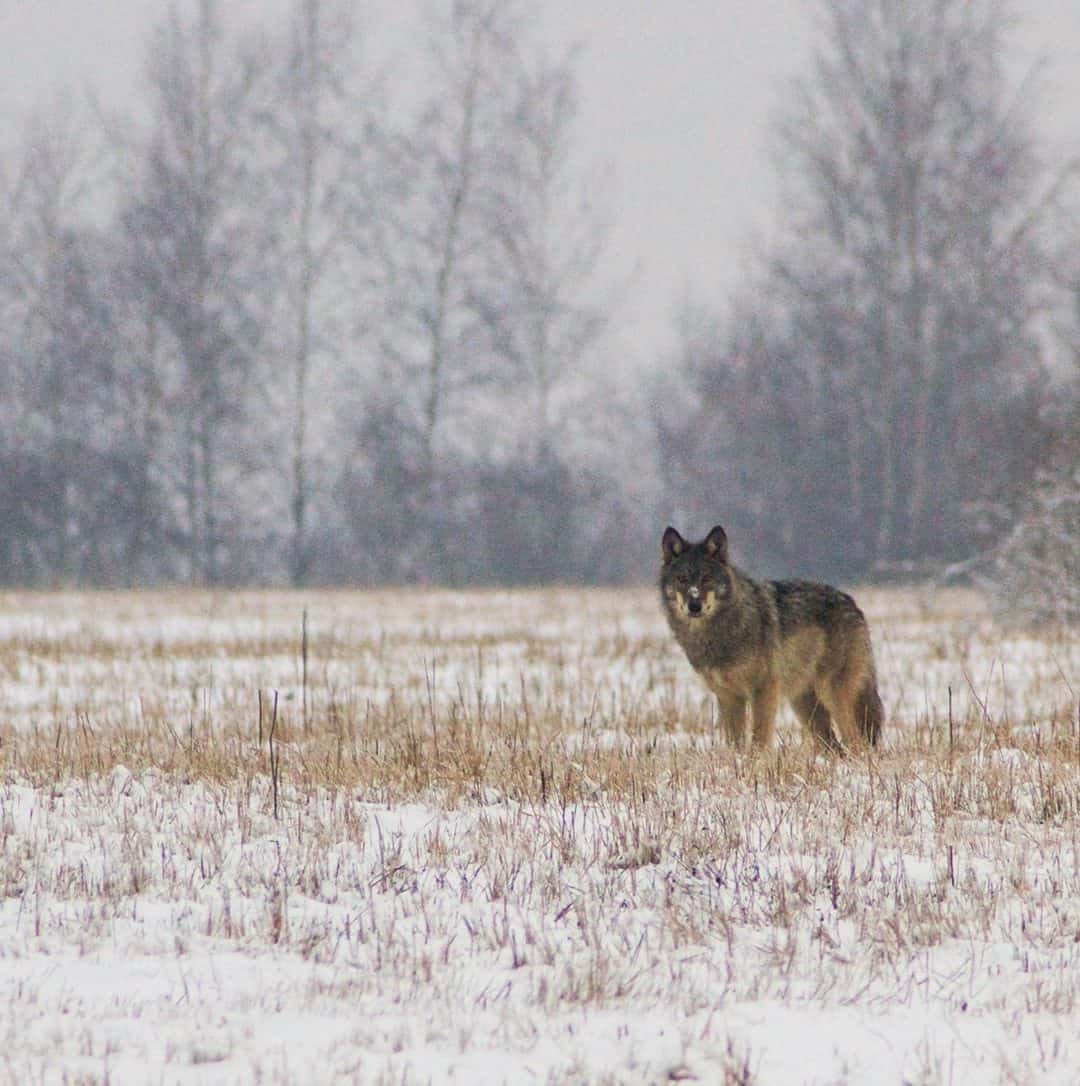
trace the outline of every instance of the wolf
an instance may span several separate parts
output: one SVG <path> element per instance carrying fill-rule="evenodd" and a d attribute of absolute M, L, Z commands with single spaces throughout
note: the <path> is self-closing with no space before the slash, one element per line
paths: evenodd
<path fill-rule="evenodd" d="M 754 581 L 729 562 L 727 535 L 718 524 L 701 543 L 689 543 L 670 525 L 662 537 L 661 597 L 670 627 L 689 661 L 717 697 L 723 726 L 731 743 L 744 745 L 749 706 L 754 746 L 765 749 L 772 744 L 780 698 L 788 700 L 798 718 L 820 745 L 838 755 L 879 742 L 884 719 L 867 620 L 851 596 L 825 584 L 802 581 Z"/>

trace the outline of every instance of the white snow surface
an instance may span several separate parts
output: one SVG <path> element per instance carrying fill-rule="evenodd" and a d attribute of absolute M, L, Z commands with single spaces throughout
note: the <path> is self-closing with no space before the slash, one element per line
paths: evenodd
<path fill-rule="evenodd" d="M 682 718 L 708 719 L 710 702 L 668 638 L 651 591 L 539 593 L 156 594 L 7 596 L 0 599 L 0 1081 L 15 1083 L 203 1084 L 290 1083 L 641 1084 L 685 1081 L 750 1086 L 1080 1082 L 1080 744 L 1074 767 L 1043 761 L 1036 738 L 1075 728 L 1080 638 L 1073 632 L 1001 634 L 978 608 L 937 609 L 909 593 L 868 593 L 889 728 L 880 768 L 854 758 L 831 769 L 828 788 L 808 781 L 751 788 L 743 762 L 708 730 L 681 729 Z M 611 800 L 600 779 L 588 801 L 515 801 L 489 790 L 451 803 L 435 788 L 397 805 L 361 789 L 294 790 L 285 771 L 277 820 L 264 772 L 225 782 L 116 765 L 106 774 L 30 782 L 11 750 L 17 734 L 84 727 L 105 743 L 111 729 L 139 723 L 151 702 L 181 736 L 272 686 L 295 705 L 301 696 L 298 645 L 301 610 L 308 610 L 314 711 L 328 692 L 358 704 L 460 697 L 462 705 L 527 697 L 574 722 L 560 743 L 566 766 L 588 749 L 677 760 L 685 750 L 715 750 L 731 785 L 714 791 L 672 782 L 647 801 Z M 945 727 L 950 686 L 956 728 L 980 729 L 954 779 L 963 797 L 944 802 L 941 777 L 890 769 L 889 750 Z M 649 736 L 619 727 L 647 704 L 671 724 Z M 1010 781 L 1007 811 L 998 812 L 993 788 Z M 787 717 L 781 729 L 790 754 L 799 737 Z"/>

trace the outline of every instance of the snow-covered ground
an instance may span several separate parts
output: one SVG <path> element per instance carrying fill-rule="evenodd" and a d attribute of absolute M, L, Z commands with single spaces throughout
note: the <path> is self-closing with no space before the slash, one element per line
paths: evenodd
<path fill-rule="evenodd" d="M 0 1081 L 15 1083 L 653 1083 L 792 1084 L 1080 1082 L 1080 636 L 1068 631 L 1005 633 L 993 627 L 972 595 L 871 591 L 859 595 L 871 619 L 889 722 L 884 749 L 869 760 L 815 758 L 786 717 L 778 757 L 756 759 L 727 750 L 713 732 L 710 701 L 666 635 L 652 591 L 543 591 L 0 596 Z M 305 609 L 309 636 L 305 683 L 300 630 Z M 271 761 L 272 691 L 280 706 Z"/>

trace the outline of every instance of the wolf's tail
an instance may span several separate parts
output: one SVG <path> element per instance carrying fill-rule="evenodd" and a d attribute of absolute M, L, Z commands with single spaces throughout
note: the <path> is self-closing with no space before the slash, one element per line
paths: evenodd
<path fill-rule="evenodd" d="M 857 696 L 855 706 L 856 722 L 863 736 L 870 745 L 876 745 L 879 740 L 884 721 L 884 708 L 877 690 L 875 677 L 871 675 Z"/>

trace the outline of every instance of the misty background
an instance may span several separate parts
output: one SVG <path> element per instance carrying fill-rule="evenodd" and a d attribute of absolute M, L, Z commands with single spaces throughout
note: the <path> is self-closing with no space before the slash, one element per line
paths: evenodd
<path fill-rule="evenodd" d="M 1080 342 L 1080 259 L 1077 247 L 1080 14 L 1071 3 L 1008 5 L 987 0 L 819 0 L 762 5 L 472 2 L 365 6 L 322 0 L 146 4 L 113 0 L 88 13 L 79 5 L 0 7 L 6 52 L 0 154 L 0 581 L 8 585 L 294 584 L 614 582 L 651 579 L 664 524 L 695 534 L 722 520 L 749 571 L 858 580 L 950 574 L 988 578 L 1014 606 L 1056 614 L 1080 581 L 1077 353 Z"/>

